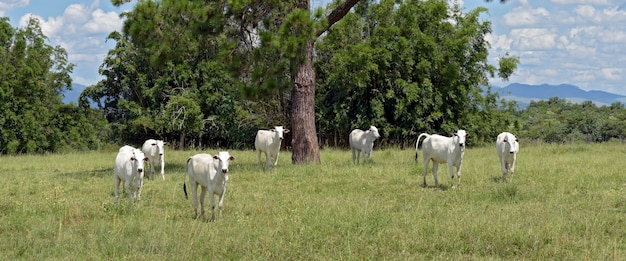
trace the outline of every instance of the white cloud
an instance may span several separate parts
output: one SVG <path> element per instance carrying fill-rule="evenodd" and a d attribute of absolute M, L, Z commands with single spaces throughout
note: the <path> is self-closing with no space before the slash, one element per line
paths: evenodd
<path fill-rule="evenodd" d="M 116 30 L 120 30 L 123 25 L 123 20 L 121 20 L 118 14 L 114 12 L 110 12 L 106 13 L 99 8 L 91 13 L 92 19 L 82 27 L 90 33 L 109 33 Z"/>
<path fill-rule="evenodd" d="M 549 19 L 550 13 L 546 9 L 542 7 L 535 9 L 529 6 L 525 5 L 513 9 L 512 11 L 504 15 L 504 22 L 507 26 L 514 27 L 520 27 L 537 25 L 538 24 Z"/>
<path fill-rule="evenodd" d="M 26 6 L 29 4 L 29 0 L 3 0 L 1 1 L 0 2 L 0 16 L 4 16 L 4 13 L 7 11 L 13 10 L 13 9 Z"/>
<path fill-rule="evenodd" d="M 575 13 L 583 17 L 590 18 L 594 17 L 595 13 L 595 9 L 593 6 L 589 5 L 580 5 L 575 9 Z"/>
<path fill-rule="evenodd" d="M 621 76 L 624 71 L 624 69 L 620 68 L 602 68 L 600 71 L 601 76 L 608 80 L 614 81 L 618 81 L 622 80 L 622 76 Z"/>
<path fill-rule="evenodd" d="M 65 10 L 63 14 L 63 20 L 68 24 L 79 24 L 87 22 L 90 18 L 88 14 L 90 10 L 85 5 L 81 4 L 73 4 L 68 6 Z"/>
<path fill-rule="evenodd" d="M 542 28 L 523 28 L 519 29 L 515 29 L 511 30 L 510 36 L 513 40 L 512 41 L 512 45 L 516 48 L 520 50 L 541 50 L 550 49 L 556 47 L 557 39 L 558 35 L 550 29 Z"/>
<path fill-rule="evenodd" d="M 511 38 L 506 35 L 500 35 L 491 33 L 486 35 L 485 38 L 490 44 L 492 50 L 501 51 L 508 51 L 511 49 L 511 45 L 513 41 Z"/>

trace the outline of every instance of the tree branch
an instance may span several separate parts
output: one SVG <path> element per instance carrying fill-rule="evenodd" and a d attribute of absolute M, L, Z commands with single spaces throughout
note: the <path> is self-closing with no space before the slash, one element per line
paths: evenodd
<path fill-rule="evenodd" d="M 318 37 L 325 32 L 335 23 L 344 17 L 350 10 L 353 6 L 357 4 L 360 0 L 347 0 L 340 5 L 331 12 L 327 17 L 327 25 L 322 29 L 317 32 L 316 33 L 317 38 Z"/>

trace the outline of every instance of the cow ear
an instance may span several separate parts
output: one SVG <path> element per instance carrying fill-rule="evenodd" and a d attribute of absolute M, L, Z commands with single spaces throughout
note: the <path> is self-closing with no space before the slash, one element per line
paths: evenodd
<path fill-rule="evenodd" d="M 516 138 L 515 141 L 518 142 L 519 142 L 519 139 Z"/>
<path fill-rule="evenodd" d="M 219 158 L 216 154 L 214 157 L 213 155 L 213 159 L 215 159 L 219 160 Z"/>
<path fill-rule="evenodd" d="M 155 146 L 156 146 L 156 143 L 153 143 L 150 145 Z"/>
<path fill-rule="evenodd" d="M 235 157 L 234 156 L 230 156 L 229 159 L 229 160 L 234 161 L 235 159 Z"/>
<path fill-rule="evenodd" d="M 288 133 L 291 131 L 288 129 L 284 129 L 284 133 Z"/>
<path fill-rule="evenodd" d="M 146 157 L 142 160 L 145 162 L 149 161 L 149 159 L 150 158 Z"/>
<path fill-rule="evenodd" d="M 135 157 L 131 157 L 130 160 L 133 161 L 135 160 Z"/>

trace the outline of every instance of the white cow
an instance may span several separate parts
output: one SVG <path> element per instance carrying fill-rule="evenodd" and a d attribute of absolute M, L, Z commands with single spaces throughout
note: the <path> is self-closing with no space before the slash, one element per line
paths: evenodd
<path fill-rule="evenodd" d="M 114 170 L 114 187 L 115 203 L 118 204 L 119 192 L 119 185 L 123 180 L 125 190 L 128 194 L 130 199 L 135 198 L 138 205 L 140 202 L 140 197 L 143 184 L 144 171 L 144 163 L 148 160 L 142 151 L 133 147 L 127 145 L 120 148 L 120 149 L 117 155 Z"/>
<path fill-rule="evenodd" d="M 502 177 L 505 182 L 507 179 L 507 173 L 510 173 L 511 179 L 512 181 L 513 177 L 515 168 L 516 156 L 519 151 L 519 140 L 512 134 L 508 132 L 501 132 L 497 137 L 496 144 L 496 148 L 499 158 L 501 165 Z"/>
<path fill-rule="evenodd" d="M 283 126 L 275 126 L 274 129 L 268 130 L 258 130 L 255 140 L 255 148 L 258 155 L 258 161 L 261 165 L 261 153 L 264 152 L 266 157 L 266 163 L 267 167 L 272 166 L 272 158 L 274 162 L 273 166 L 277 165 L 281 144 L 283 139 L 284 133 L 289 133 L 289 129 L 283 128 Z"/>
<path fill-rule="evenodd" d="M 162 140 L 147 139 L 142 146 L 142 150 L 149 160 L 149 164 L 151 168 L 151 173 L 150 177 L 154 180 L 154 171 L 155 173 L 154 167 L 157 163 L 160 164 L 161 170 L 162 179 L 164 180 L 164 148 L 165 142 Z"/>
<path fill-rule="evenodd" d="M 368 158 L 368 156 L 371 161 L 371 155 L 374 145 L 374 141 L 380 137 L 378 130 L 375 126 L 371 126 L 367 131 L 356 129 L 351 132 L 349 136 L 349 143 L 352 153 L 353 163 L 359 163 L 361 154 L 363 154 L 364 164 Z M 355 154 L 357 150 L 359 154 Z"/>
<path fill-rule="evenodd" d="M 218 216 L 221 216 L 221 212 L 228 179 L 229 165 L 229 161 L 236 159 L 227 152 L 224 151 L 215 156 L 208 154 L 196 154 L 188 159 L 186 165 L 186 171 L 184 177 L 184 184 L 183 188 L 186 198 L 188 196 L 185 182 L 186 174 L 189 174 L 189 179 L 190 187 L 192 192 L 193 204 L 195 212 L 195 218 L 198 218 L 197 201 L 197 186 L 200 185 L 201 189 L 200 199 L 201 209 L 201 216 L 204 217 L 205 213 L 204 201 L 206 193 L 208 192 L 212 211 L 211 221 L 215 221 L 215 204 L 214 195 L 219 195 L 219 204 L 218 202 L 219 211 Z"/>
<path fill-rule="evenodd" d="M 437 175 L 438 163 L 447 163 L 450 175 L 452 180 L 451 187 L 454 188 L 454 166 L 458 167 L 456 173 L 458 186 L 460 186 L 461 178 L 461 168 L 465 147 L 466 137 L 470 135 L 464 130 L 458 130 L 453 137 L 447 137 L 436 134 L 428 135 L 430 134 L 425 133 L 419 134 L 416 144 L 416 154 L 415 159 L 417 162 L 418 156 L 418 148 L 420 139 L 425 136 L 426 137 L 422 143 L 423 161 L 424 162 L 423 173 L 424 177 L 423 186 L 426 187 L 426 177 L 429 161 L 433 160 L 433 166 L 432 171 L 435 182 L 435 186 L 439 186 Z"/>

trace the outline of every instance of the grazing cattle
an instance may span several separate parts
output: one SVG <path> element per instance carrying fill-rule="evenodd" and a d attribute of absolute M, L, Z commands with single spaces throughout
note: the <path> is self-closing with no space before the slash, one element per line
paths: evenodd
<path fill-rule="evenodd" d="M 505 182 L 507 179 L 507 173 L 510 173 L 511 179 L 512 181 L 514 173 L 516 160 L 516 156 L 519 150 L 519 140 L 512 134 L 508 132 L 501 132 L 497 137 L 496 144 L 496 148 L 499 158 L 501 165 L 502 177 Z"/>
<path fill-rule="evenodd" d="M 206 193 L 208 192 L 212 211 L 211 221 L 215 221 L 215 204 L 214 195 L 219 195 L 219 200 L 218 205 L 219 211 L 218 216 L 221 216 L 222 206 L 228 180 L 229 166 L 229 161 L 236 159 L 227 152 L 220 152 L 215 157 L 208 154 L 196 154 L 188 159 L 186 165 L 186 171 L 184 177 L 184 184 L 183 188 L 186 198 L 188 197 L 185 180 L 188 173 L 189 181 L 192 194 L 193 203 L 196 219 L 198 216 L 197 203 L 197 186 L 200 185 L 201 189 L 200 199 L 201 209 L 201 216 L 205 217 L 205 212 L 204 201 Z"/>
<path fill-rule="evenodd" d="M 423 169 L 424 180 L 423 186 L 426 187 L 426 177 L 429 161 L 433 160 L 433 166 L 432 171 L 435 182 L 435 186 L 439 186 L 437 175 L 438 163 L 447 163 L 450 175 L 452 180 L 451 187 L 454 188 L 454 167 L 458 167 L 456 173 L 458 186 L 460 186 L 461 178 L 461 168 L 465 147 L 466 137 L 470 135 L 464 130 L 458 130 L 453 137 L 447 137 L 435 134 L 431 135 L 424 133 L 420 134 L 416 143 L 416 154 L 415 159 L 417 162 L 418 156 L 418 150 L 419 142 L 422 137 L 426 137 L 422 144 L 422 149 L 424 166 Z"/>
<path fill-rule="evenodd" d="M 283 128 L 283 126 L 275 126 L 274 129 L 268 130 L 258 130 L 255 140 L 255 148 L 258 155 L 258 161 L 261 165 L 261 153 L 264 152 L 266 157 L 266 163 L 267 167 L 272 166 L 272 158 L 274 162 L 273 166 L 277 165 L 281 144 L 283 139 L 284 133 L 289 133 L 289 129 Z"/>
<path fill-rule="evenodd" d="M 361 154 L 363 154 L 364 164 L 368 158 L 368 156 L 371 161 L 371 155 L 374 145 L 374 141 L 380 137 L 378 130 L 375 126 L 371 126 L 367 131 L 356 129 L 351 132 L 349 136 L 349 143 L 352 153 L 353 163 L 359 163 Z M 358 154 L 354 154 L 357 152 L 358 150 Z"/>
<path fill-rule="evenodd" d="M 154 167 L 157 163 L 160 165 L 162 178 L 164 181 L 164 146 L 165 144 L 163 140 L 158 140 L 150 139 L 145 141 L 142 147 L 142 150 L 146 156 L 149 160 L 149 164 L 151 169 L 151 173 L 150 178 L 154 180 L 154 171 L 155 173 Z"/>
<path fill-rule="evenodd" d="M 118 204 L 119 192 L 119 186 L 120 182 L 124 182 L 124 186 L 125 190 L 128 194 L 130 199 L 136 198 L 137 204 L 139 204 L 143 182 L 144 172 L 143 173 L 145 163 L 148 159 L 144 155 L 144 153 L 140 150 L 130 146 L 123 146 L 118 152 L 114 168 L 114 187 L 115 203 Z"/>

